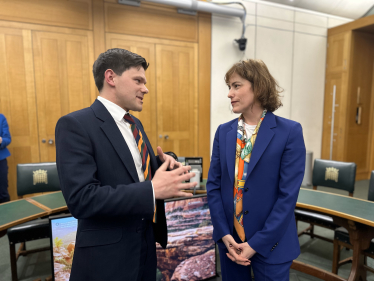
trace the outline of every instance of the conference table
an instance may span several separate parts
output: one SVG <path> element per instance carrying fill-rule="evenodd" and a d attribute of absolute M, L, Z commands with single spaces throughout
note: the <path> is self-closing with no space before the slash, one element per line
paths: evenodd
<path fill-rule="evenodd" d="M 0 232 L 12 227 L 23 223 L 29 221 L 63 211 L 67 211 L 68 209 L 66 203 L 62 194 L 62 192 L 55 192 L 51 193 L 45 194 L 12 201 L 6 203 L 0 204 Z"/>
<path fill-rule="evenodd" d="M 351 281 L 362 280 L 366 280 L 364 267 L 364 258 L 361 252 L 369 247 L 371 239 L 374 239 L 374 202 L 336 194 L 309 189 L 301 188 L 296 206 L 296 208 L 312 211 L 331 216 L 335 223 L 346 228 L 349 232 L 351 243 L 353 246 L 353 259 L 351 273 L 347 280 Z M 68 210 L 64 199 L 61 192 L 54 192 L 9 202 L 4 204 L 0 204 L 0 232 L 5 230 L 13 226 L 41 217 Z M 295 260 L 293 263 L 292 268 L 324 280 L 333 281 L 342 281 L 346 279 L 334 274 Z M 199 193 L 205 193 L 205 190 L 199 189 Z"/>
<path fill-rule="evenodd" d="M 350 241 L 353 247 L 353 251 L 352 266 L 350 274 L 347 280 L 353 281 L 360 280 L 366 280 L 366 273 L 364 269 L 364 257 L 361 252 L 368 249 L 371 241 L 374 237 L 374 202 L 356 198 L 340 195 L 333 193 L 301 188 L 296 206 L 296 208 L 307 210 L 331 216 L 335 224 L 345 227 L 349 231 Z M 294 260 L 292 268 L 296 270 L 301 271 L 314 276 L 323 280 L 335 281 L 346 280 L 341 277 L 332 273 L 320 269 Z"/>

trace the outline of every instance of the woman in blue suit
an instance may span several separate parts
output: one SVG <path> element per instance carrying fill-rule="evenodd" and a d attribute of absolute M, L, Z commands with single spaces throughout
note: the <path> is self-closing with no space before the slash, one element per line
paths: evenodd
<path fill-rule="evenodd" d="M 305 168 L 305 147 L 301 125 L 297 122 L 276 116 L 272 112 L 282 105 L 279 94 L 281 90 L 263 62 L 251 59 L 234 64 L 226 74 L 225 80 L 229 88 L 229 95 L 234 113 L 241 113 L 240 117 L 219 126 L 215 135 L 207 186 L 208 200 L 214 229 L 213 236 L 219 248 L 222 276 L 223 281 L 251 280 L 251 265 L 256 281 L 272 280 L 279 281 L 289 280 L 289 270 L 293 259 L 297 258 L 300 252 L 294 213 L 296 203 Z"/>
<path fill-rule="evenodd" d="M 11 142 L 11 138 L 7 121 L 4 115 L 0 113 L 0 204 L 6 202 L 10 200 L 8 190 L 8 169 L 7 160 L 6 158 L 10 156 L 10 153 L 7 147 L 10 143 Z"/>

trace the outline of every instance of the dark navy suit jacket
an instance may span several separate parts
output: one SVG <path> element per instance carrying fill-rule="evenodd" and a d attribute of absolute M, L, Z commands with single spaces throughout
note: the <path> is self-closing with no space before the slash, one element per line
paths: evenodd
<path fill-rule="evenodd" d="M 10 144 L 11 140 L 11 136 L 9 130 L 8 124 L 6 119 L 4 115 L 2 114 L 0 114 L 0 137 L 2 137 L 2 142 L 0 145 L 0 160 L 2 160 L 10 156 L 10 153 L 7 147 Z"/>
<path fill-rule="evenodd" d="M 248 173 L 243 194 L 243 211 L 249 211 L 244 216 L 244 226 L 247 242 L 257 253 L 254 257 L 270 264 L 279 264 L 293 260 L 299 255 L 300 251 L 294 214 L 294 210 L 305 170 L 305 147 L 301 125 L 296 122 L 276 116 L 268 111 L 261 125 L 253 150 L 248 168 Z M 235 119 L 218 127 L 214 140 L 213 149 L 207 184 L 208 201 L 214 228 L 213 237 L 218 244 L 223 246 L 222 237 L 228 234 L 233 234 L 233 222 L 234 214 L 233 191 L 235 172 L 235 164 L 237 129 L 238 119 Z"/>
<path fill-rule="evenodd" d="M 139 182 L 134 162 L 130 151 L 116 123 L 106 108 L 100 101 L 96 100 L 91 107 L 66 115 L 58 121 L 56 128 L 57 167 L 63 194 L 72 215 L 78 219 L 78 226 L 72 271 L 70 280 L 136 280 L 140 260 L 141 240 L 145 236 L 144 231 L 154 231 L 156 241 L 166 248 L 167 234 L 164 204 L 163 200 L 157 200 L 157 223 L 152 227 L 144 228 L 144 221 L 148 221 L 152 224 L 154 209 L 152 185 L 150 181 Z M 133 117 L 149 149 L 152 175 L 158 169 L 160 162 L 155 156 L 149 141 L 139 120 Z"/>

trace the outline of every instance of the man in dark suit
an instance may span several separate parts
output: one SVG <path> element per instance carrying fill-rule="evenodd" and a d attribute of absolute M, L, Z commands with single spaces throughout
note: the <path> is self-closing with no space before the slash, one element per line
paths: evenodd
<path fill-rule="evenodd" d="M 161 147 L 156 148 L 159 156 L 155 156 L 141 123 L 138 119 L 128 114 L 130 110 L 141 111 L 144 97 L 147 92 L 145 71 L 149 65 L 143 57 L 122 49 L 110 49 L 100 55 L 93 66 L 94 79 L 101 96 L 89 107 L 69 114 L 59 120 L 56 127 L 56 139 L 57 165 L 62 191 L 70 211 L 74 217 L 78 218 L 78 228 L 70 281 L 88 280 L 93 281 L 111 280 L 146 281 L 156 280 L 156 259 L 155 240 L 166 248 L 167 240 L 166 220 L 163 199 L 179 196 L 192 196 L 180 190 L 193 187 L 194 183 L 181 183 L 193 177 L 193 173 L 188 173 L 189 167 L 183 167 L 171 157 L 163 153 Z"/>

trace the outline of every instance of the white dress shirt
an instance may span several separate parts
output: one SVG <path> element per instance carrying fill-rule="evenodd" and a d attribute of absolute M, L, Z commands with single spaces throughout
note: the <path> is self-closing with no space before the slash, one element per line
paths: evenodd
<path fill-rule="evenodd" d="M 132 155 L 135 164 L 138 177 L 140 182 L 145 181 L 144 177 L 144 173 L 142 167 L 142 161 L 139 150 L 134 137 L 131 129 L 131 125 L 126 121 L 125 121 L 124 117 L 128 112 L 116 104 L 98 95 L 98 100 L 104 105 L 111 115 L 116 123 L 121 133 L 125 140 Z M 152 186 L 153 196 L 153 200 L 155 203 L 155 198 L 153 184 L 151 181 Z"/>

